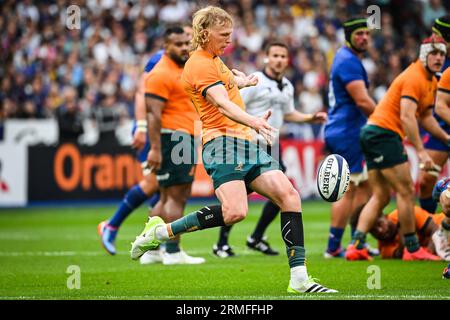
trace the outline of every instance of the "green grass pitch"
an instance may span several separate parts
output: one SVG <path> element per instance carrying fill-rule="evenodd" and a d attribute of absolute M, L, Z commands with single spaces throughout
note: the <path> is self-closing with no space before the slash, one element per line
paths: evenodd
<path fill-rule="evenodd" d="M 347 262 L 341 259 L 325 260 L 322 256 L 326 243 L 329 220 L 329 204 L 317 201 L 303 203 L 308 272 L 325 285 L 340 291 L 337 295 L 310 295 L 293 296 L 286 293 L 289 276 L 289 270 L 280 231 L 279 218 L 271 225 L 267 233 L 272 245 L 282 252 L 278 257 L 267 257 L 246 248 L 245 243 L 246 236 L 252 231 L 261 210 L 262 203 L 251 204 L 248 217 L 234 227 L 229 241 L 239 256 L 229 259 L 220 259 L 212 255 L 211 248 L 218 235 L 217 228 L 185 235 L 182 239 L 182 246 L 188 253 L 205 257 L 207 261 L 204 265 L 165 266 L 161 264 L 143 266 L 129 258 L 130 241 L 142 230 L 147 208 L 141 207 L 126 220 L 118 236 L 118 255 L 111 257 L 101 248 L 96 229 L 98 222 L 109 217 L 115 210 L 115 206 L 41 208 L 25 209 L 2 209 L 0 213 L 0 299 L 184 299 L 188 300 L 221 299 L 417 299 L 450 299 L 450 281 L 441 279 L 441 274 L 446 262 L 407 262 L 376 259 L 371 262 Z M 79 266 L 81 289 L 68 289 L 67 282 L 71 274 L 66 271 L 70 265 Z M 367 284 L 374 283 L 370 265 L 379 267 L 381 289 L 369 289 Z M 201 204 L 188 205 L 186 212 L 200 208 Z M 344 237 L 344 244 L 349 241 L 349 230 Z"/>

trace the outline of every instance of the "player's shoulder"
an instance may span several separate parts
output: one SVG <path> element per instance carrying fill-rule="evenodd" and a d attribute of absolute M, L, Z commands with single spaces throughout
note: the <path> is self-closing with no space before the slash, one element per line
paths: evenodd
<path fill-rule="evenodd" d="M 197 50 L 192 52 L 189 58 L 186 63 L 186 66 L 202 66 L 200 65 L 207 66 L 213 64 L 214 64 L 214 59 L 200 51 Z"/>
<path fill-rule="evenodd" d="M 175 73 L 173 68 L 167 60 L 163 57 L 155 66 L 145 77 L 146 81 L 150 81 L 169 82 L 173 80 L 176 76 L 176 71 Z"/>
<path fill-rule="evenodd" d="M 284 76 L 282 79 L 283 86 L 284 85 L 286 85 L 287 86 L 289 90 L 294 90 L 294 87 L 292 83 L 288 78 Z"/>
<path fill-rule="evenodd" d="M 336 54 L 335 58 L 333 62 L 333 68 L 335 72 L 346 72 L 346 70 L 356 68 L 361 68 L 362 70 L 362 64 L 360 60 L 358 58 L 349 48 L 344 46 L 339 49 Z"/>
<path fill-rule="evenodd" d="M 445 69 L 442 74 L 440 80 L 441 82 L 445 82 L 444 81 L 448 83 L 449 81 L 450 83 L 450 67 L 449 67 Z"/>
<path fill-rule="evenodd" d="M 344 46 L 337 50 L 335 57 L 335 61 L 338 63 L 351 62 L 359 62 L 359 60 L 357 56 L 351 51 L 351 49 L 345 46 Z"/>

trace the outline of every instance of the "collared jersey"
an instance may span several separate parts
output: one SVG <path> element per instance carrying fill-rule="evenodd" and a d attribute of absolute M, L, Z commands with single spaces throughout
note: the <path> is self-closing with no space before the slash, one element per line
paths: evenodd
<path fill-rule="evenodd" d="M 403 139 L 405 135 L 400 117 L 400 99 L 405 98 L 410 99 L 417 103 L 416 119 L 419 119 L 428 109 L 433 108 L 437 86 L 437 80 L 434 76 L 429 79 L 428 72 L 419 60 L 413 63 L 398 76 L 396 77 L 383 98 L 376 107 L 375 110 L 369 118 L 368 122 L 383 128 L 396 132 Z"/>
<path fill-rule="evenodd" d="M 218 108 L 206 99 L 206 94 L 208 89 L 216 85 L 223 85 L 227 91 L 229 99 L 245 111 L 245 105 L 240 94 L 239 89 L 234 79 L 234 75 L 222 61 L 218 56 L 214 56 L 205 50 L 198 49 L 192 53 L 185 65 L 182 77 L 184 87 L 198 112 L 202 123 L 202 140 L 204 144 L 213 139 L 222 136 L 230 136 L 248 140 L 252 140 L 251 128 L 245 126 L 230 119 L 221 113 Z"/>
<path fill-rule="evenodd" d="M 161 59 L 155 66 L 152 71 L 148 73 L 145 79 L 145 95 L 151 97 L 158 99 L 165 102 L 165 106 L 162 111 L 161 118 L 161 129 L 179 130 L 184 131 L 194 136 L 194 122 L 198 119 L 198 115 L 189 97 L 185 91 L 181 79 L 183 68 L 179 66 L 171 59 L 167 55 L 163 55 Z"/>
<path fill-rule="evenodd" d="M 262 117 L 268 110 L 272 110 L 272 114 L 268 121 L 271 126 L 277 129 L 281 128 L 284 122 L 284 115 L 295 111 L 294 100 L 294 89 L 292 84 L 288 79 L 284 77 L 279 81 L 269 77 L 268 75 L 263 72 L 256 72 L 254 73 L 258 78 L 258 84 L 252 87 L 248 87 L 240 90 L 244 102 L 246 107 L 246 111 L 250 114 L 257 117 Z"/>

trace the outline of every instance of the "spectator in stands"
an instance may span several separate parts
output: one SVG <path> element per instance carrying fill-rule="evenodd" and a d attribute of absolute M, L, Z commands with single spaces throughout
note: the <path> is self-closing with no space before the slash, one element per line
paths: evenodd
<path fill-rule="evenodd" d="M 84 130 L 83 131 L 82 115 L 80 111 L 76 90 L 72 87 L 67 87 L 64 91 L 64 103 L 56 109 L 56 116 L 58 124 L 59 130 L 59 142 L 62 143 L 69 142 L 77 144 L 79 136 L 83 134 Z"/>

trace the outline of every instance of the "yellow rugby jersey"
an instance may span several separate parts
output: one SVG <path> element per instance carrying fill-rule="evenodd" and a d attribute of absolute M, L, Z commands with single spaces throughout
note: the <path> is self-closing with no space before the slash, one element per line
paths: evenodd
<path fill-rule="evenodd" d="M 203 134 L 202 139 L 204 144 L 213 139 L 222 136 L 231 136 L 251 141 L 251 128 L 248 127 L 234 121 L 221 114 L 218 108 L 206 100 L 206 93 L 208 89 L 216 85 L 224 85 L 230 99 L 233 102 L 245 111 L 245 105 L 240 94 L 239 89 L 235 81 L 232 73 L 219 57 L 215 56 L 204 50 L 200 49 L 194 51 L 189 59 L 186 63 L 183 71 L 182 78 L 185 90 L 191 99 L 200 116 L 202 123 Z"/>
<path fill-rule="evenodd" d="M 406 136 L 400 118 L 400 102 L 401 98 L 407 98 L 416 102 L 418 106 L 416 113 L 417 120 L 422 116 L 424 112 L 433 107 L 437 88 L 437 80 L 434 76 L 428 79 L 428 74 L 421 62 L 417 61 L 413 63 L 398 76 L 393 81 L 383 99 L 379 102 L 374 111 L 368 119 L 368 123 L 393 131 L 400 135 L 402 139 Z"/>

